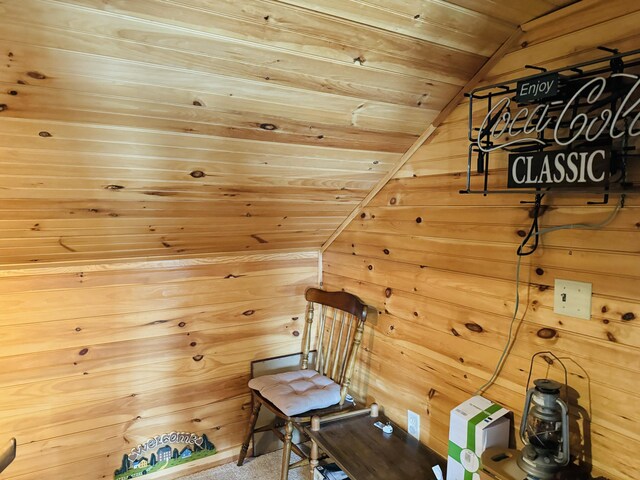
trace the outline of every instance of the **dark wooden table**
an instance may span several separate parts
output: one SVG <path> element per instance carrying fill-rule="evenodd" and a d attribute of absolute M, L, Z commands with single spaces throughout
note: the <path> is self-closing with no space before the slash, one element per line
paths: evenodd
<path fill-rule="evenodd" d="M 394 430 L 392 434 L 384 434 L 381 429 L 374 426 L 376 420 L 386 424 L 388 419 L 381 414 L 376 418 L 372 418 L 366 409 L 362 415 L 354 417 L 322 423 L 319 431 L 313 431 L 309 426 L 305 429 L 310 438 L 353 480 L 437 480 L 431 468 L 438 464 L 445 475 L 446 461 L 441 457 L 392 423 Z"/>

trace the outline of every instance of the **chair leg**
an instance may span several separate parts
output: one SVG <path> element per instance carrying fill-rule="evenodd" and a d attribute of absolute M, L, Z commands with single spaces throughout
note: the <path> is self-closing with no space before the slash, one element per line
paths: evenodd
<path fill-rule="evenodd" d="M 281 471 L 281 480 L 288 480 L 288 475 L 290 463 L 291 449 L 292 438 L 293 430 L 293 423 L 290 419 L 285 426 L 285 430 L 283 450 L 282 466 Z"/>
<path fill-rule="evenodd" d="M 316 440 L 312 440 L 312 443 L 310 455 L 310 476 L 309 478 L 313 479 L 314 472 L 316 467 L 319 463 L 318 459 L 319 455 L 319 453 L 318 444 L 314 441 Z"/>
<path fill-rule="evenodd" d="M 252 436 L 258 417 L 258 415 L 262 405 L 262 403 L 254 398 L 255 404 L 250 419 L 247 433 L 243 445 L 242 445 L 237 465 L 242 466 L 247 454 L 249 446 Z"/>

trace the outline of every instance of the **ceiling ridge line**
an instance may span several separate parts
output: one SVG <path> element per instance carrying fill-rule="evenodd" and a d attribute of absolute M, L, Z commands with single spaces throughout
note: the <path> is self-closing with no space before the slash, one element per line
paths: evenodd
<path fill-rule="evenodd" d="M 429 140 L 437 129 L 458 105 L 464 97 L 465 92 L 473 89 L 486 75 L 511 49 L 522 37 L 524 32 L 519 25 L 510 36 L 482 66 L 476 73 L 458 92 L 447 104 L 422 134 L 402 156 L 394 166 L 356 207 L 320 248 L 323 253 L 335 240 L 349 224 L 368 204 L 407 162 L 419 148 Z"/>

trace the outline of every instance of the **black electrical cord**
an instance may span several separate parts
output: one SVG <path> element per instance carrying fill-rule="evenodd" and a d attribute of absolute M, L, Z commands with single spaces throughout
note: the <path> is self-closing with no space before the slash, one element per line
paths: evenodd
<path fill-rule="evenodd" d="M 501 371 L 505 360 L 509 353 L 518 333 L 513 336 L 513 332 L 517 317 L 520 301 L 519 287 L 520 281 L 520 271 L 522 255 L 518 255 L 516 264 L 515 287 L 515 308 L 509 326 L 509 330 L 507 336 L 507 341 L 490 379 L 475 391 L 474 395 L 480 395 L 495 382 Z M 596 229 L 604 227 L 613 221 L 616 217 L 620 209 L 624 207 L 625 199 L 625 195 L 623 194 L 614 210 L 607 219 L 597 224 L 569 224 L 546 228 L 541 230 L 537 230 L 533 235 L 540 237 L 551 232 L 568 229 Z"/>
<path fill-rule="evenodd" d="M 533 254 L 537 249 L 539 242 L 539 226 L 538 222 L 540 214 L 541 202 L 545 195 L 546 194 L 536 194 L 534 207 L 532 215 L 533 219 L 531 227 L 529 231 L 517 249 L 517 256 L 527 256 Z M 524 248 L 532 237 L 534 237 L 534 242 L 528 251 L 524 252 Z"/>

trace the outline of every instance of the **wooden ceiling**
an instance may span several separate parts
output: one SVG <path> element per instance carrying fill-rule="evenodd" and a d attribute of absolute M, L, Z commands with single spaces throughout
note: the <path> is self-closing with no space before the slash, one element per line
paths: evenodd
<path fill-rule="evenodd" d="M 571 2 L 566 0 L 314 0 L 6 0 L 0 4 L 0 264 L 84 261 L 261 250 L 320 247 L 364 197 L 371 191 L 444 107 L 518 25 Z"/>

